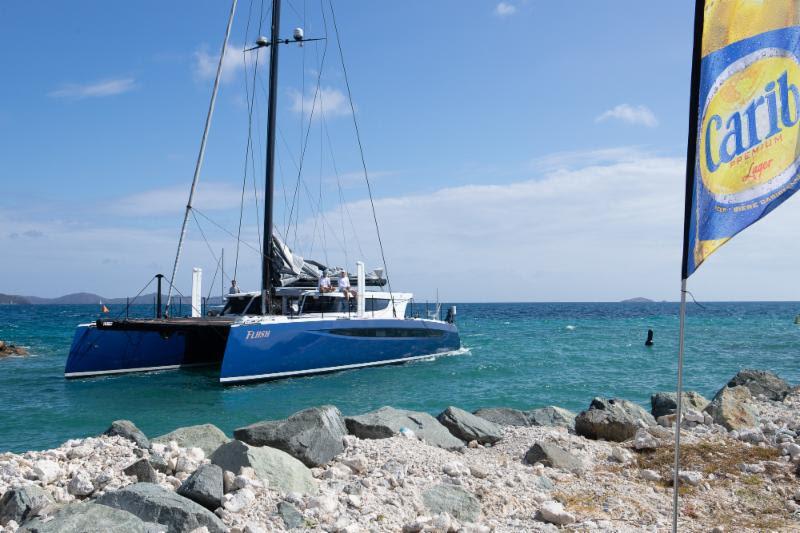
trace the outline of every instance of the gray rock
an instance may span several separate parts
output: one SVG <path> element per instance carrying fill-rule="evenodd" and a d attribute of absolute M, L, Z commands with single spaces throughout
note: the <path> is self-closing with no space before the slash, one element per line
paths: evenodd
<path fill-rule="evenodd" d="M 651 414 L 657 419 L 662 416 L 676 413 L 677 407 L 677 396 L 675 392 L 659 392 L 651 395 Z M 694 391 L 682 392 L 682 413 L 684 413 L 689 409 L 700 411 L 706 408 L 710 402 L 700 394 Z"/>
<path fill-rule="evenodd" d="M 45 521 L 37 518 L 22 525 L 17 533 L 105 533 L 109 532 L 120 533 L 147 533 L 147 528 L 143 521 L 130 512 L 92 503 L 87 502 L 70 504 L 58 510 Z"/>
<path fill-rule="evenodd" d="M 518 426 L 527 427 L 531 425 L 529 415 L 525 412 L 517 409 L 500 407 L 498 408 L 482 408 L 473 412 L 474 415 L 499 425 L 504 426 Z"/>
<path fill-rule="evenodd" d="M 730 431 L 756 427 L 758 423 L 758 419 L 752 405 L 752 396 L 749 389 L 743 386 L 730 387 L 726 386 L 720 390 L 705 410 L 712 418 L 715 423 L 721 425 Z"/>
<path fill-rule="evenodd" d="M 111 423 L 113 424 L 104 432 L 104 435 L 113 436 L 120 436 L 128 439 L 132 441 L 141 448 L 145 449 L 149 449 L 151 445 L 144 433 L 136 427 L 134 423 L 128 420 L 117 420 Z"/>
<path fill-rule="evenodd" d="M 252 467 L 258 477 L 268 482 L 270 486 L 284 492 L 316 493 L 318 489 L 316 482 L 313 478 L 309 469 L 301 462 L 283 451 L 268 447 L 253 447 L 236 439 L 219 447 L 210 458 L 212 463 L 218 465 L 224 470 L 238 473 L 242 467 Z"/>
<path fill-rule="evenodd" d="M 221 467 L 213 464 L 203 464 L 188 478 L 184 481 L 178 489 L 177 493 L 198 503 L 204 507 L 213 511 L 222 505 L 222 499 L 224 494 L 223 487 L 223 471 Z"/>
<path fill-rule="evenodd" d="M 220 446 L 230 441 L 223 431 L 211 424 L 198 425 L 178 428 L 171 432 L 153 439 L 154 443 L 167 444 L 171 441 L 175 441 L 178 445 L 185 448 L 196 447 L 201 448 L 205 453 L 207 458 Z"/>
<path fill-rule="evenodd" d="M 541 426 L 564 427 L 570 430 L 574 430 L 576 414 L 574 412 L 555 406 L 548 406 L 533 410 L 527 412 L 531 425 L 536 426 Z"/>
<path fill-rule="evenodd" d="M 292 415 L 284 420 L 259 422 L 233 431 L 235 438 L 253 446 L 269 446 L 283 451 L 301 461 L 308 467 L 322 466 L 344 451 L 342 438 L 348 433 L 341 414 L 335 406 L 323 406 L 306 409 Z"/>
<path fill-rule="evenodd" d="M 424 491 L 422 494 L 422 500 L 426 508 L 435 514 L 446 513 L 461 521 L 473 522 L 476 521 L 481 512 L 481 507 L 479 502 L 475 496 L 459 486 L 447 484 L 440 484 Z"/>
<path fill-rule="evenodd" d="M 155 470 L 148 460 L 144 458 L 142 458 L 123 469 L 124 473 L 129 476 L 136 476 L 138 482 L 158 483 L 158 478 Z"/>
<path fill-rule="evenodd" d="M 429 414 L 420 412 L 395 409 L 391 407 L 383 407 L 375 411 L 354 417 L 347 417 L 345 420 L 348 431 L 352 434 L 363 439 L 371 439 L 388 438 L 398 434 L 402 428 L 410 429 L 417 436 L 428 444 L 449 450 L 456 450 L 464 447 L 464 442 L 453 436 L 442 424 Z"/>
<path fill-rule="evenodd" d="M 546 466 L 557 469 L 578 473 L 583 472 L 584 466 L 581 460 L 573 455 L 568 451 L 554 444 L 540 441 L 535 443 L 525 454 L 525 461 L 529 464 L 533 464 L 539 462 Z"/>
<path fill-rule="evenodd" d="M 35 516 L 41 511 L 54 503 L 48 492 L 37 485 L 27 485 L 22 487 L 7 490 L 0 499 L 0 526 L 5 526 L 11 519 L 19 524 Z"/>
<path fill-rule="evenodd" d="M 791 386 L 784 380 L 772 372 L 752 369 L 743 369 L 732 378 L 726 386 L 730 387 L 743 386 L 749 389 L 754 398 L 761 394 L 772 400 L 779 401 L 783 401 L 787 395 L 791 392 Z"/>
<path fill-rule="evenodd" d="M 148 461 L 150 465 L 155 471 L 160 472 L 166 474 L 169 470 L 169 466 L 166 460 L 162 455 L 155 453 L 151 453 Z"/>
<path fill-rule="evenodd" d="M 97 499 L 97 503 L 118 509 L 124 510 L 137 516 L 142 521 L 153 522 L 167 526 L 169 533 L 180 533 L 202 527 L 206 527 L 210 533 L 222 533 L 228 530 L 217 516 L 198 504 L 178 494 L 151 483 L 137 483 L 112 492 L 107 493 Z"/>
<path fill-rule="evenodd" d="M 304 520 L 303 515 L 299 512 L 295 506 L 290 503 L 282 500 L 278 505 L 278 513 L 282 518 L 287 529 L 291 529 L 298 528 L 304 525 Z"/>
<path fill-rule="evenodd" d="M 657 423 L 650 413 L 637 404 L 626 400 L 618 399 L 607 399 L 598 397 L 593 399 L 588 409 L 580 413 L 575 419 L 575 430 L 578 435 L 593 439 L 603 439 L 611 441 L 621 442 L 633 438 L 642 424 L 646 426 L 653 426 Z"/>
<path fill-rule="evenodd" d="M 451 406 L 437 416 L 437 420 L 449 430 L 452 435 L 461 440 L 469 442 L 474 440 L 481 444 L 492 444 L 502 439 L 502 429 L 499 425 L 477 416 L 456 407 Z"/>

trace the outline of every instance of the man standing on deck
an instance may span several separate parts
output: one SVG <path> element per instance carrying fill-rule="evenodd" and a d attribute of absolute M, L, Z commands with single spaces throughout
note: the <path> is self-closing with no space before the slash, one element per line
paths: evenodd
<path fill-rule="evenodd" d="M 237 294 L 241 292 L 239 288 L 235 279 L 231 279 L 231 286 L 229 290 L 229 294 Z"/>

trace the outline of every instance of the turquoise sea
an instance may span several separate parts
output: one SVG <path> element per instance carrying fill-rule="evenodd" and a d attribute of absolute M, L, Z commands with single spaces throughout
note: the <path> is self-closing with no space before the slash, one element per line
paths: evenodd
<path fill-rule="evenodd" d="M 648 404 L 651 392 L 675 389 L 678 327 L 677 303 L 500 303 L 496 304 L 459 304 L 459 324 L 467 354 L 395 366 L 365 369 L 244 386 L 222 387 L 212 371 L 175 371 L 66 381 L 62 374 L 75 324 L 96 319 L 97 306 L 0 306 L 0 339 L 29 347 L 31 357 L 0 359 L 0 452 L 55 447 L 67 439 L 99 434 L 115 419 L 132 419 L 147 435 L 156 436 L 182 425 L 212 422 L 226 431 L 260 420 L 284 417 L 305 407 L 333 403 L 346 414 L 356 414 L 387 405 L 437 413 L 451 404 L 470 410 L 494 405 L 528 409 L 553 404 L 576 410 L 584 409 L 595 395 L 617 396 Z M 792 322 L 800 310 L 800 303 L 748 303 L 704 303 L 705 310 L 690 302 L 687 328 L 686 387 L 711 397 L 739 368 L 752 367 L 773 370 L 793 383 L 800 382 L 800 327 Z M 648 328 L 655 330 L 655 346 L 648 348 L 643 343 Z M 111 315 L 122 312 L 122 307 L 112 307 Z"/>

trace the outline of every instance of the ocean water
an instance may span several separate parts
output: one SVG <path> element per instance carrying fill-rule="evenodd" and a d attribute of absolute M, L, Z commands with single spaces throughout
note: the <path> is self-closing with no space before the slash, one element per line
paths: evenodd
<path fill-rule="evenodd" d="M 241 386 L 220 386 L 213 371 L 172 371 L 66 381 L 62 375 L 75 324 L 96 319 L 96 306 L 0 306 L 0 339 L 28 347 L 32 356 L 0 359 L 0 452 L 54 447 L 68 439 L 99 434 L 115 419 L 131 419 L 148 435 L 155 436 L 185 425 L 212 422 L 226 431 L 260 420 L 281 418 L 305 407 L 333 403 L 345 414 L 359 414 L 385 405 L 437 413 L 452 404 L 470 410 L 481 407 L 504 406 L 528 409 L 554 404 L 575 410 L 584 409 L 594 396 L 616 396 L 648 404 L 651 392 L 675 389 L 679 305 L 672 303 L 626 304 L 618 303 L 517 303 L 509 304 L 460 304 L 458 321 L 466 354 L 406 364 Z M 704 303 L 705 309 L 688 304 L 685 387 L 711 397 L 739 368 L 750 367 L 773 370 L 794 384 L 800 381 L 800 327 L 792 322 L 800 310 L 800 303 L 749 303 Z M 647 348 L 643 345 L 648 327 L 655 331 L 655 346 Z M 112 315 L 122 310 L 112 307 Z"/>

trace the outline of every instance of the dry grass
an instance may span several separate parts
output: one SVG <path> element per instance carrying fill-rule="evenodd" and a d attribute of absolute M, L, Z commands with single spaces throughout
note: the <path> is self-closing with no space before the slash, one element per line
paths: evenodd
<path fill-rule="evenodd" d="M 727 440 L 712 443 L 704 442 L 693 444 L 681 445 L 681 470 L 687 470 L 700 471 L 707 475 L 713 473 L 717 475 L 725 474 L 739 476 L 741 472 L 739 465 L 743 463 L 757 463 L 761 461 L 776 461 L 779 457 L 779 452 L 773 448 L 764 448 L 748 445 L 739 441 L 731 440 Z M 669 447 L 663 447 L 651 452 L 644 452 L 637 455 L 637 462 L 640 469 L 651 469 L 657 471 L 667 480 L 671 479 L 674 462 L 673 448 Z"/>

